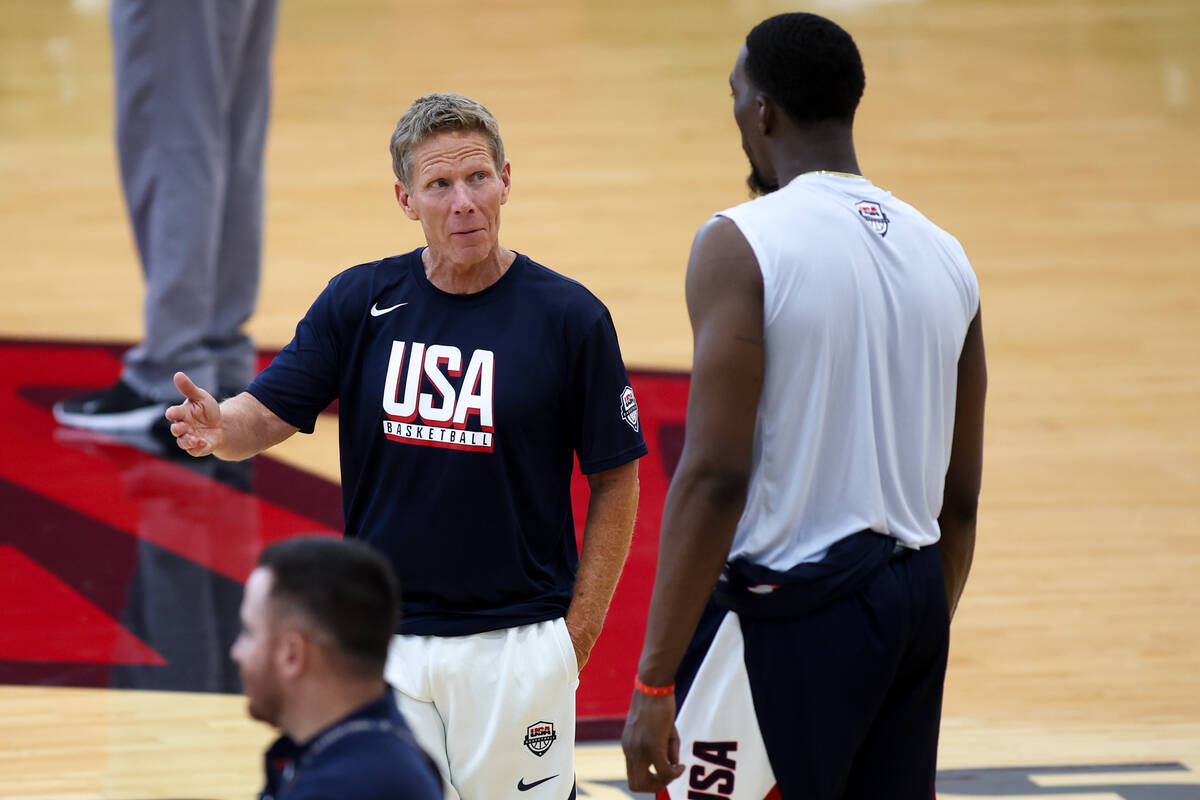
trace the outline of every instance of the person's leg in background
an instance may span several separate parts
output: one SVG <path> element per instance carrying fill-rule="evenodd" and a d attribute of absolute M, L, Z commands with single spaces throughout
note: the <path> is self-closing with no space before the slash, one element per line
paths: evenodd
<path fill-rule="evenodd" d="M 57 404 L 54 416 L 64 424 L 104 430 L 146 429 L 158 421 L 169 400 L 176 396 L 171 377 L 179 369 L 208 391 L 219 394 L 217 358 L 210 346 L 218 305 L 227 306 L 221 317 L 244 320 L 256 294 L 261 233 L 261 174 L 255 191 L 245 172 L 260 171 L 270 86 L 245 87 L 238 74 L 243 65 L 264 77 L 274 30 L 274 3 L 223 4 L 212 0 L 115 0 L 111 12 L 117 99 L 117 144 L 126 202 L 146 282 L 143 341 L 126 353 L 121 379 L 115 386 Z M 231 226 L 234 253 L 226 253 L 222 243 L 227 214 L 226 203 L 234 173 L 238 176 L 235 191 L 251 191 L 230 212 L 255 217 Z M 228 255 L 244 277 L 219 282 L 218 259 Z M 248 339 L 230 346 L 241 354 L 252 350 Z M 240 368 L 230 382 L 249 380 L 248 369 Z M 233 123 L 243 130 L 231 137 Z M 231 298 L 236 291 L 244 295 L 235 303 Z"/>
<path fill-rule="evenodd" d="M 246 16 L 239 28 L 238 48 L 233 55 L 236 64 L 228 120 L 225 196 L 215 271 L 215 300 L 204 342 L 216 363 L 216 388 L 223 397 L 242 391 L 255 375 L 255 352 L 252 340 L 242 329 L 254 310 L 259 288 L 263 234 L 264 200 L 264 154 L 271 99 L 271 61 L 279 0 L 259 0 L 247 4 Z"/>

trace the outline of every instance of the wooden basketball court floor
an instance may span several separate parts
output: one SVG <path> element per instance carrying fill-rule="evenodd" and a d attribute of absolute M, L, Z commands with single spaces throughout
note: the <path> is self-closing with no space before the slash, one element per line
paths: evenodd
<path fill-rule="evenodd" d="M 864 172 L 960 237 L 980 277 L 991 376 L 984 481 L 975 567 L 954 625 L 941 748 L 941 796 L 1200 797 L 1200 157 L 1200 4 L 1193 0 L 814 0 L 807 8 L 833 17 L 856 35 L 869 76 L 856 134 Z M 250 328 L 263 348 L 278 348 L 328 277 L 346 266 L 415 247 L 421 234 L 394 206 L 386 142 L 395 120 L 414 96 L 433 90 L 457 90 L 481 99 L 499 118 L 514 174 L 502 241 L 584 282 L 610 306 L 631 368 L 686 371 L 691 355 L 681 280 L 691 235 L 709 213 L 745 199 L 745 164 L 731 116 L 726 77 L 743 35 L 760 18 L 792 7 L 771 0 L 495 2 L 460 9 L 411 2 L 285 0 L 275 54 L 275 100 L 268 149 L 267 241 L 261 301 Z M 111 56 L 103 0 L 0 1 L 0 339 L 130 343 L 140 336 L 141 281 L 121 201 L 112 138 Z M 0 796 L 33 798 L 245 798 L 259 786 L 259 753 L 271 732 L 247 720 L 238 695 L 38 686 L 0 685 Z M 610 742 L 580 748 L 580 796 L 621 797 L 622 764 Z M 280 457 L 307 472 L 336 479 L 335 419 L 286 444 Z M 6 470 L 20 457 L 0 440 Z M 0 376 L 22 368 L 5 354 Z M 18 516 L 0 508 L 0 531 Z"/>

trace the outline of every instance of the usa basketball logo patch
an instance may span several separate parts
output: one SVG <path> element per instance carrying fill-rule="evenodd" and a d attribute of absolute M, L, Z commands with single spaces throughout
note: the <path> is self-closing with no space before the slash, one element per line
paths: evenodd
<path fill-rule="evenodd" d="M 543 756 L 550 748 L 556 739 L 555 729 L 552 722 L 540 721 L 528 726 L 523 742 L 526 747 L 536 756 Z"/>
<path fill-rule="evenodd" d="M 492 452 L 494 435 L 493 421 L 495 358 L 493 351 L 480 349 L 465 353 L 456 346 L 394 340 L 385 378 L 382 405 L 384 416 L 382 423 L 384 437 L 396 442 L 477 452 Z"/>
<path fill-rule="evenodd" d="M 621 393 L 619 402 L 621 416 L 635 431 L 639 431 L 639 419 L 638 408 L 634 393 L 631 387 L 627 385 Z"/>
<path fill-rule="evenodd" d="M 890 221 L 884 212 L 881 206 L 876 203 L 868 201 L 862 201 L 856 204 L 856 209 L 864 221 L 878 234 L 882 237 L 887 233 Z"/>

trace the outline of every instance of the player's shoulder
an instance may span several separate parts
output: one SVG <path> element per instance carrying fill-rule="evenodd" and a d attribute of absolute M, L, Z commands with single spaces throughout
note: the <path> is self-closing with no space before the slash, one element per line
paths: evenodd
<path fill-rule="evenodd" d="M 964 264 L 968 264 L 964 248 L 958 238 L 933 220 L 921 210 L 888 192 L 888 202 L 892 215 L 903 214 L 910 220 L 910 224 L 915 223 L 921 225 L 931 237 L 935 239 L 949 252 L 953 254 Z"/>
<path fill-rule="evenodd" d="M 901 225 L 919 231 L 925 241 L 934 243 L 935 251 L 941 255 L 940 261 L 958 284 L 971 307 L 977 306 L 978 290 L 978 281 L 965 249 L 957 237 L 931 219 L 921 210 L 889 193 L 885 212 Z"/>
<path fill-rule="evenodd" d="M 805 175 L 793 180 L 774 191 L 751 198 L 717 212 L 713 217 L 731 221 L 747 238 L 751 238 L 753 228 L 778 229 L 793 231 L 809 228 L 824 230 L 832 224 L 834 219 L 844 213 L 845 199 L 820 182 L 805 180 Z M 864 180 L 864 187 L 871 185 Z"/>

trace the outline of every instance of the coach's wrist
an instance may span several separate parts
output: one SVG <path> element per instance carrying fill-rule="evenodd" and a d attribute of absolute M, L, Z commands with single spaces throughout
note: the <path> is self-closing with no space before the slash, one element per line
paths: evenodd
<path fill-rule="evenodd" d="M 590 653 L 594 646 L 598 635 L 592 633 L 585 627 L 575 624 L 569 615 L 565 621 L 569 636 L 576 655 L 578 669 L 582 670 L 590 657 Z"/>

